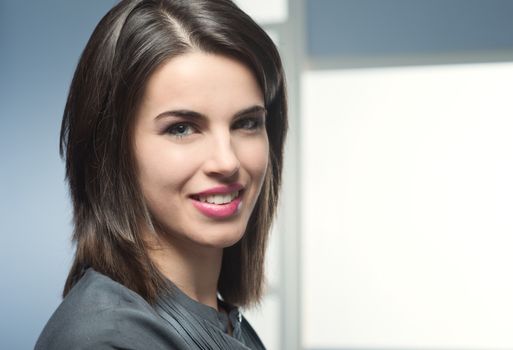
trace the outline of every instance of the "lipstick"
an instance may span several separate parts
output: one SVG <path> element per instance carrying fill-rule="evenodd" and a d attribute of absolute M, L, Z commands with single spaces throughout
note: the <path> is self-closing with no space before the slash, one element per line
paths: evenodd
<path fill-rule="evenodd" d="M 225 185 L 214 187 L 190 196 L 190 197 L 195 208 L 207 217 L 220 219 L 227 218 L 236 214 L 240 209 L 242 200 L 243 186 L 239 184 L 232 184 L 228 185 Z"/>

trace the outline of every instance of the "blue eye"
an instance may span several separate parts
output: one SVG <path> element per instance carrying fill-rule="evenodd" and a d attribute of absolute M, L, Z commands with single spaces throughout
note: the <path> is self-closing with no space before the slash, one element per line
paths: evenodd
<path fill-rule="evenodd" d="M 257 130 L 261 128 L 263 124 L 262 119 L 260 118 L 253 117 L 251 118 L 244 118 L 239 120 L 235 122 L 234 127 L 236 129 L 241 129 L 251 131 Z"/>
<path fill-rule="evenodd" d="M 192 125 L 186 123 L 180 122 L 182 123 L 177 123 L 170 126 L 166 131 L 166 133 L 170 134 L 178 138 L 182 138 L 189 135 L 193 134 L 196 130 Z"/>

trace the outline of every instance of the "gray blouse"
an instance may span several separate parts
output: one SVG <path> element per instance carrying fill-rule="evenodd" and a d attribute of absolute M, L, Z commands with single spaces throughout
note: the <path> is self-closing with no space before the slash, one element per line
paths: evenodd
<path fill-rule="evenodd" d="M 175 286 L 169 295 L 159 298 L 155 306 L 148 304 L 140 295 L 92 269 L 88 269 L 84 275 L 71 290 L 45 326 L 35 346 L 35 350 L 106 349 L 188 349 L 207 349 L 218 350 L 245 349 L 260 350 L 265 348 L 258 336 L 238 309 L 220 301 L 224 309 L 228 311 L 228 315 L 191 299 Z M 229 322 L 234 330 L 231 336 L 227 332 Z"/>

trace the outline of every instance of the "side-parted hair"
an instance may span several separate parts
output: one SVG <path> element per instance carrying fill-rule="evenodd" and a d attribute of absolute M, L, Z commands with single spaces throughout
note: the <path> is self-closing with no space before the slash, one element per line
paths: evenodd
<path fill-rule="evenodd" d="M 149 78 L 155 70 L 173 57 L 193 51 L 224 55 L 239 60 L 252 70 L 262 90 L 267 111 L 266 128 L 269 141 L 269 163 L 263 186 L 243 237 L 238 243 L 224 250 L 218 290 L 225 301 L 234 305 L 247 306 L 258 303 L 262 296 L 264 281 L 264 258 L 270 228 L 276 210 L 281 180 L 284 142 L 287 128 L 287 106 L 283 68 L 277 48 L 265 32 L 230 0 L 123 0 L 110 10 L 97 25 L 82 54 L 73 78 L 63 116 L 60 139 L 60 152 L 66 163 L 66 174 L 73 204 L 75 256 L 63 292 L 64 297 L 81 277 L 87 268 L 91 267 L 138 293 L 150 303 L 154 303 L 159 295 L 167 290 L 169 284 L 150 259 L 147 248 L 141 234 L 141 224 L 152 226 L 152 217 L 147 208 L 138 182 L 133 143 L 134 117 Z"/>

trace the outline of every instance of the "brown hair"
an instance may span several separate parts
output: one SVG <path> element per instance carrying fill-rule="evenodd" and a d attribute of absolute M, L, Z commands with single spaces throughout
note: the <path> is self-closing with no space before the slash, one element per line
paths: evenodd
<path fill-rule="evenodd" d="M 218 286 L 218 291 L 227 303 L 244 306 L 258 302 L 262 296 L 264 259 L 269 231 L 276 210 L 282 170 L 284 141 L 287 127 L 287 113 L 284 74 L 278 51 L 270 38 L 254 21 L 229 0 L 123 0 L 109 11 L 96 27 L 80 59 L 72 81 L 62 121 L 60 151 L 66 162 L 66 173 L 74 209 L 74 238 L 76 253 L 63 291 L 64 297 L 81 277 L 87 267 L 91 267 L 133 290 L 152 304 L 167 287 L 167 281 L 150 259 L 139 231 L 141 222 L 151 223 L 151 218 L 146 207 L 136 175 L 132 136 L 133 118 L 148 79 L 153 72 L 167 60 L 194 49 L 232 57 L 242 62 L 252 69 L 263 91 L 265 106 L 268 112 L 266 127 L 270 145 L 269 165 L 262 189 L 242 239 L 232 247 L 225 248 Z"/>

